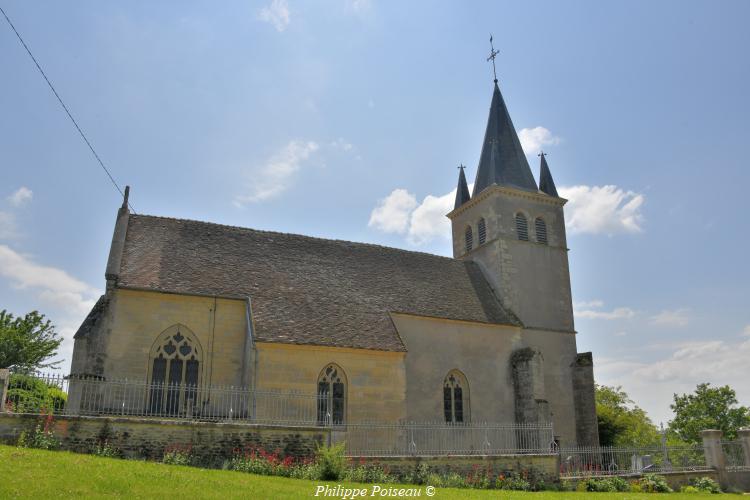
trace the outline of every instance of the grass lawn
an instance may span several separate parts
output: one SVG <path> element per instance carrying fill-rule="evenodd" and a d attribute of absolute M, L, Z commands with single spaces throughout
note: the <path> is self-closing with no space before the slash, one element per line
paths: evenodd
<path fill-rule="evenodd" d="M 292 499 L 313 497 L 319 482 L 253 475 L 239 472 L 203 469 L 148 462 L 113 459 L 58 451 L 46 451 L 0 446 L 0 499 L 21 498 L 182 498 L 186 500 L 200 498 L 224 498 Z M 578 497 L 599 500 L 614 498 L 665 500 L 684 498 L 703 498 L 702 494 L 673 494 L 665 495 L 618 493 L 563 493 L 549 492 L 531 493 L 439 488 L 432 499 L 484 499 L 495 498 L 537 500 Z M 345 487 L 366 488 L 370 492 L 373 485 L 342 483 Z M 421 498 L 427 498 L 425 490 L 421 487 Z"/>

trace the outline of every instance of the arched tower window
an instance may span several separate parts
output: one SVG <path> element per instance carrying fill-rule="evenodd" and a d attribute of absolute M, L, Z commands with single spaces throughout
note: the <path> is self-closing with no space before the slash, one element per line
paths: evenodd
<path fill-rule="evenodd" d="M 151 349 L 150 362 L 150 380 L 149 413 L 156 414 L 179 415 L 193 410 L 197 405 L 198 387 L 200 383 L 201 376 L 202 349 L 195 335 L 184 325 L 177 324 L 169 328 L 160 334 Z"/>
<path fill-rule="evenodd" d="M 464 375 L 457 370 L 453 370 L 448 373 L 444 380 L 443 391 L 443 404 L 445 421 L 451 423 L 459 423 L 468 421 L 469 413 L 469 395 L 468 384 Z"/>
<path fill-rule="evenodd" d="M 486 239 L 486 225 L 485 220 L 484 218 L 480 218 L 478 222 L 478 239 L 479 245 L 483 245 L 485 243 Z"/>
<path fill-rule="evenodd" d="M 318 379 L 317 390 L 318 401 L 317 406 L 317 420 L 319 425 L 341 425 L 345 422 L 346 402 L 346 380 L 343 371 L 340 367 L 334 364 L 329 364 L 321 373 Z"/>
<path fill-rule="evenodd" d="M 518 212 L 515 216 L 515 220 L 517 236 L 519 240 L 524 241 L 529 241 L 528 232 L 528 222 L 526 216 L 522 213 Z"/>
<path fill-rule="evenodd" d="M 472 250 L 473 246 L 473 232 L 471 226 L 467 226 L 465 232 L 465 242 L 466 252 L 468 252 Z"/>
<path fill-rule="evenodd" d="M 537 217 L 535 220 L 536 239 L 538 243 L 546 244 L 548 243 L 547 232 L 546 224 L 542 217 Z"/>

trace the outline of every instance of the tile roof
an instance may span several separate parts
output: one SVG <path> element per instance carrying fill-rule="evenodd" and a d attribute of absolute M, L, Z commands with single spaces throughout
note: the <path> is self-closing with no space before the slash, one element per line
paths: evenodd
<path fill-rule="evenodd" d="M 516 317 L 499 303 L 477 264 L 434 255 L 367 244 L 248 229 L 195 221 L 130 214 L 118 283 L 119 287 L 178 293 L 251 298 L 256 339 L 262 342 L 305 344 L 396 351 L 406 351 L 388 313 L 393 312 L 486 323 L 520 325 Z"/>

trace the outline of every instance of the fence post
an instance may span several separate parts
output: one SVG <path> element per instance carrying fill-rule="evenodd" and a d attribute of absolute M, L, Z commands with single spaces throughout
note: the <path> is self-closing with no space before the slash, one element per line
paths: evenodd
<path fill-rule="evenodd" d="M 9 385 L 10 373 L 8 369 L 0 369 L 0 412 L 5 411 L 5 402 L 7 398 L 6 393 L 7 395 L 8 385 Z"/>
<path fill-rule="evenodd" d="M 750 428 L 742 428 L 737 431 L 738 439 L 741 443 L 744 455 L 744 465 L 750 467 Z"/>
<path fill-rule="evenodd" d="M 700 433 L 702 439 L 706 462 L 707 466 L 716 470 L 718 475 L 720 486 L 725 489 L 727 485 L 726 468 L 726 460 L 722 446 L 721 439 L 723 434 L 721 430 L 704 430 Z"/>

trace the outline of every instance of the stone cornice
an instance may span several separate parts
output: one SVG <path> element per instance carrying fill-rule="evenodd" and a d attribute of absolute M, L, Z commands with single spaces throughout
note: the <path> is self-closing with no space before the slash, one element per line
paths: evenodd
<path fill-rule="evenodd" d="M 508 195 L 512 197 L 521 198 L 556 206 L 562 207 L 566 204 L 568 200 L 563 198 L 556 198 L 539 192 L 535 193 L 518 189 L 495 185 L 485 189 L 478 195 L 458 208 L 447 214 L 448 218 L 452 219 L 487 198 L 495 194 L 499 194 Z"/>

